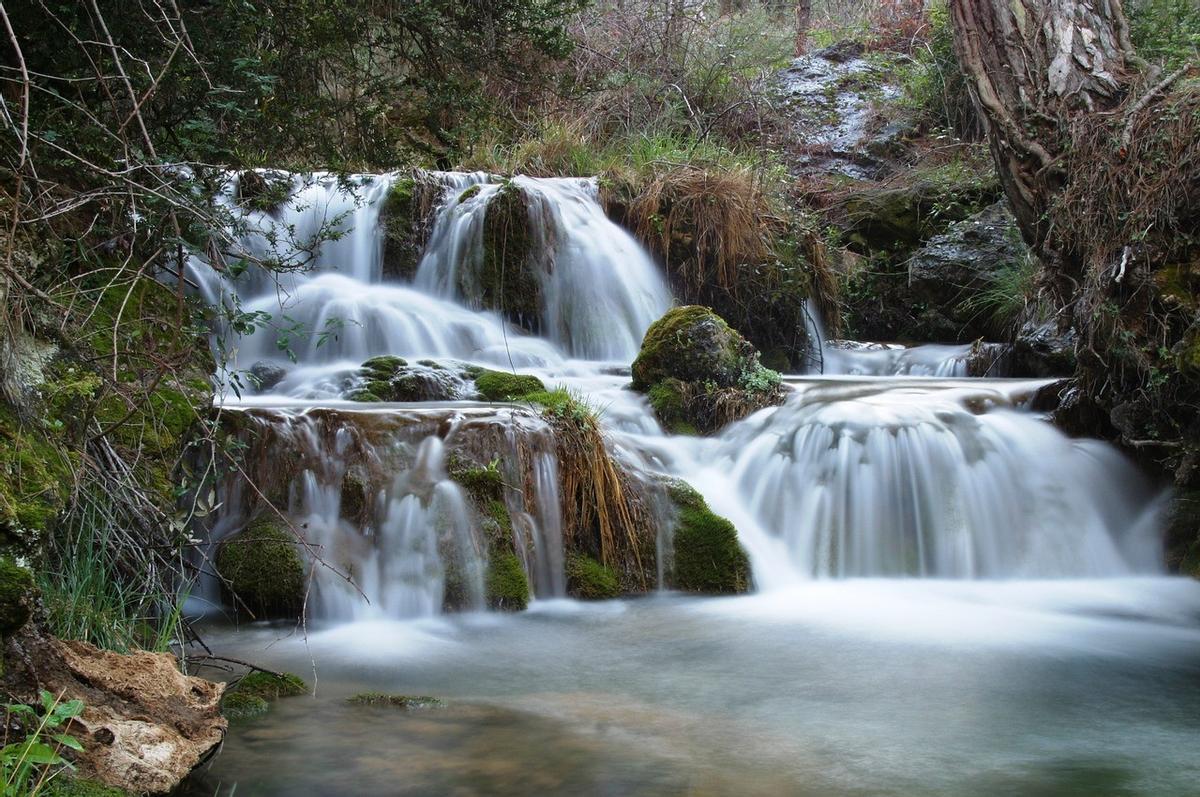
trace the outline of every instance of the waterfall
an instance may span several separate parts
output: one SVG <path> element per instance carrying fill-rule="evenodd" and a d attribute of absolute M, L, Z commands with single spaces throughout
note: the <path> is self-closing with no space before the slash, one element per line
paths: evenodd
<path fill-rule="evenodd" d="M 250 323 L 217 331 L 237 370 L 265 361 L 287 372 L 265 396 L 223 394 L 223 401 L 271 431 L 272 446 L 257 454 L 263 478 L 287 481 L 286 511 L 330 567 L 317 567 L 310 611 L 319 618 L 418 617 L 439 613 L 453 591 L 457 608 L 482 608 L 489 549 L 467 495 L 448 474 L 449 459 L 463 452 L 501 469 L 514 549 L 540 599 L 565 595 L 564 547 L 575 531 L 564 527 L 553 431 L 534 410 L 454 402 L 418 407 L 353 406 L 342 401 L 361 362 L 378 354 L 457 361 L 537 374 L 548 385 L 570 388 L 596 404 L 613 453 L 651 493 L 664 476 L 684 478 L 738 528 L 759 590 L 816 578 L 891 577 L 972 579 L 1102 577 L 1161 571 L 1156 496 L 1131 465 L 1104 443 L 1068 439 L 1025 406 L 1041 382 L 967 378 L 979 347 L 864 344 L 821 340 L 824 375 L 790 380 L 786 404 L 759 412 L 707 439 L 664 435 L 643 397 L 628 391 L 627 367 L 647 329 L 673 302 L 660 269 L 632 237 L 604 215 L 595 180 L 433 173 L 440 195 L 411 283 L 384 281 L 381 211 L 397 175 L 282 175 L 292 189 L 290 201 L 269 211 L 238 207 L 236 178 L 217 197 L 239 221 L 234 230 L 246 252 L 297 266 L 275 277 L 254 267 L 222 270 L 195 258 L 190 276 L 214 305 L 234 302 Z M 519 191 L 529 247 L 519 265 L 533 275 L 537 317 L 514 319 L 483 302 L 487 209 L 507 191 Z M 212 530 L 213 543 L 244 523 L 255 493 L 235 479 L 224 487 L 225 513 Z M 673 511 L 649 494 L 663 582 Z M 362 511 L 346 512 L 344 486 L 351 475 L 370 486 Z"/>

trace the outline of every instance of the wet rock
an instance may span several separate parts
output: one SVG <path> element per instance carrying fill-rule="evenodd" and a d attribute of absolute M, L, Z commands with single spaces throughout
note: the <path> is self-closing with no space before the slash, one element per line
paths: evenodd
<path fill-rule="evenodd" d="M 409 282 L 415 277 L 432 224 L 432 211 L 441 192 L 441 185 L 423 172 L 415 172 L 395 179 L 381 208 L 379 223 L 383 239 L 382 275 L 385 280 Z"/>
<path fill-rule="evenodd" d="M 781 404 L 784 396 L 779 373 L 763 367 L 756 349 L 712 310 L 697 305 L 673 308 L 648 329 L 638 356 L 632 365 L 633 389 L 646 393 L 655 413 L 667 431 L 678 434 L 708 433 L 764 407 Z"/>
<path fill-rule="evenodd" d="M 706 594 L 730 594 L 746 592 L 750 586 L 750 570 L 748 557 L 738 542 L 736 529 L 729 521 L 711 512 L 703 498 L 689 485 L 677 481 L 669 486 L 669 496 L 678 509 L 678 518 L 673 538 L 673 561 L 669 581 L 673 589 Z"/>
<path fill-rule="evenodd" d="M 267 361 L 258 361 L 249 368 L 249 379 L 253 387 L 260 393 L 266 393 L 278 385 L 287 375 L 287 369 L 278 364 Z"/>
<path fill-rule="evenodd" d="M 913 254 L 908 262 L 908 279 L 912 302 L 924 308 L 918 315 L 916 322 L 925 340 L 956 341 L 999 336 L 1003 332 L 989 313 L 980 309 L 972 299 L 992 286 L 1000 283 L 1005 273 L 1019 268 L 1030 255 L 1018 232 L 1015 220 L 1005 203 L 999 202 L 970 218 L 953 225 L 944 233 L 935 236 Z"/>
<path fill-rule="evenodd" d="M 455 363 L 446 365 L 430 360 L 424 360 L 411 364 L 397 356 L 381 356 L 365 361 L 360 368 L 359 380 L 346 396 L 351 400 L 365 402 L 423 402 L 459 400 L 470 396 L 471 369 Z"/>
<path fill-rule="evenodd" d="M 1185 489 L 1177 492 L 1173 497 L 1167 511 L 1165 521 L 1166 531 L 1165 538 L 1168 565 L 1175 571 L 1200 580 L 1200 489 Z"/>
<path fill-rule="evenodd" d="M 140 794 L 164 794 L 172 790 L 223 738 L 227 723 L 217 710 L 224 686 L 181 674 L 174 655 L 143 652 L 123 654 L 100 650 L 86 643 L 57 641 L 30 624 L 5 642 L 3 686 L 7 694 L 33 703 L 40 688 L 69 700 L 78 699 L 85 705 L 81 715 L 73 720 L 69 732 L 83 744 L 83 750 L 74 756 L 77 776 Z"/>
<path fill-rule="evenodd" d="M 295 617 L 302 611 L 306 589 L 304 565 L 299 553 L 295 536 L 276 518 L 265 516 L 253 522 L 242 531 L 222 542 L 217 552 L 216 567 L 221 578 L 223 590 L 231 594 L 231 603 L 237 607 L 246 607 L 256 618 Z"/>
<path fill-rule="evenodd" d="M 1051 320 L 1041 323 L 1030 321 L 1022 326 L 1013 344 L 1012 373 L 1017 376 L 1045 377 L 1068 376 L 1074 373 L 1076 366 L 1075 350 L 1077 339 L 1074 329 L 1059 330 L 1057 322 Z"/>

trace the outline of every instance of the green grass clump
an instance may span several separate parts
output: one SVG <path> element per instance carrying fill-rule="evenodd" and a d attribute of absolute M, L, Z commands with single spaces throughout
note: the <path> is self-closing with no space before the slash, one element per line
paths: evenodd
<path fill-rule="evenodd" d="M 119 788 L 108 786 L 94 781 L 72 777 L 61 772 L 47 782 L 37 793 L 43 797 L 130 797 L 131 793 Z"/>
<path fill-rule="evenodd" d="M 572 597 L 584 600 L 600 600 L 616 598 L 621 595 L 616 571 L 585 555 L 576 553 L 568 556 L 566 564 L 567 590 Z"/>
<path fill-rule="evenodd" d="M 392 694 L 373 692 L 363 692 L 346 699 L 349 704 L 360 706 L 375 706 L 396 708 L 406 710 L 437 708 L 444 707 L 444 702 L 438 698 L 426 696 L 416 696 Z"/>

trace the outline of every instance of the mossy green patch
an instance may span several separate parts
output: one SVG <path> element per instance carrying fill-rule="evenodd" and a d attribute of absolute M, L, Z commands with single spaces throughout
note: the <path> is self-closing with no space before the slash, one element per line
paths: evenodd
<path fill-rule="evenodd" d="M 488 566 L 485 582 L 487 602 L 491 609 L 507 611 L 521 611 L 527 607 L 530 595 L 530 588 L 523 568 L 517 555 L 511 551 L 493 551 Z"/>
<path fill-rule="evenodd" d="M 671 434 L 686 435 L 698 435 L 699 431 L 692 420 L 688 410 L 687 385 L 678 379 L 667 378 L 651 387 L 647 394 L 649 402 L 665 431 Z"/>
<path fill-rule="evenodd" d="M 383 381 L 387 381 L 396 375 L 400 370 L 408 365 L 406 360 L 400 357 L 391 355 L 383 355 L 368 359 L 362 363 L 360 367 L 371 379 Z"/>
<path fill-rule="evenodd" d="M 536 376 L 484 370 L 475 377 L 476 390 L 488 401 L 510 401 L 525 400 L 533 394 L 546 392 L 545 384 Z"/>
<path fill-rule="evenodd" d="M 535 272 L 527 197 L 517 184 L 507 183 L 489 199 L 484 219 L 483 240 L 484 254 L 476 285 L 466 284 L 462 287 L 469 293 L 477 289 L 480 295 L 474 298 L 481 306 L 500 311 L 513 321 L 532 331 L 537 331 L 540 316 L 541 284 Z"/>
<path fill-rule="evenodd" d="M 234 690 L 238 693 L 256 695 L 268 701 L 286 697 L 298 696 L 308 692 L 308 687 L 304 680 L 294 674 L 288 673 L 275 674 L 259 671 L 255 671 L 246 675 L 237 682 Z"/>
<path fill-rule="evenodd" d="M 0 558 L 0 637 L 7 637 L 19 630 L 30 619 L 36 598 L 33 574 L 27 569 L 18 565 L 8 558 Z"/>
<path fill-rule="evenodd" d="M 0 403 L 0 542 L 10 545 L 29 545 L 62 509 L 72 482 L 73 461 L 53 439 L 53 430 L 41 430 L 22 422 L 4 405 Z M 59 419 L 51 418 L 50 424 L 60 423 Z"/>
<path fill-rule="evenodd" d="M 567 591 L 573 597 L 584 600 L 602 600 L 620 597 L 620 588 L 616 572 L 590 557 L 579 553 L 574 553 L 567 556 L 566 567 Z"/>
<path fill-rule="evenodd" d="M 748 558 L 738 542 L 736 529 L 728 520 L 712 513 L 703 499 L 693 488 L 681 482 L 670 485 L 669 492 L 679 511 L 674 537 L 674 562 L 671 577 L 672 585 L 679 590 L 709 594 L 727 594 L 746 592 L 750 584 L 750 571 Z"/>
<path fill-rule="evenodd" d="M 503 478 L 498 466 L 498 461 L 494 461 L 483 467 L 468 467 L 456 459 L 452 459 L 448 464 L 448 472 L 451 478 L 462 487 L 481 505 L 502 499 L 504 485 Z"/>
<path fill-rule="evenodd" d="M 132 792 L 102 784 L 95 781 L 72 777 L 68 772 L 60 772 L 42 786 L 38 793 L 44 797 L 132 797 Z"/>
<path fill-rule="evenodd" d="M 417 710 L 444 707 L 445 703 L 436 697 L 392 694 L 373 692 L 366 692 L 354 695 L 347 699 L 348 703 L 359 706 L 386 707 L 404 710 Z"/>
<path fill-rule="evenodd" d="M 223 542 L 218 551 L 216 564 L 218 572 L 227 584 L 223 585 L 258 617 L 295 617 L 302 609 L 305 590 L 305 571 L 294 536 L 276 518 L 264 517 L 253 522 L 243 531 Z"/>
<path fill-rule="evenodd" d="M 237 691 L 227 692 L 221 701 L 220 708 L 223 715 L 231 721 L 243 721 L 259 717 L 269 712 L 269 702 L 259 695 Z"/>

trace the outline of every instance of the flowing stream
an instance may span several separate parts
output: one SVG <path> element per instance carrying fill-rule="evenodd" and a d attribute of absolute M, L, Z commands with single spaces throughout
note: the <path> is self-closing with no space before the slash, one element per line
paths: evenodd
<path fill-rule="evenodd" d="M 504 185 L 486 174 L 439 174 L 443 191 L 418 268 L 409 282 L 384 279 L 380 212 L 396 176 L 292 176 L 293 200 L 276 211 L 240 211 L 249 252 L 306 261 L 305 268 L 272 281 L 252 267 L 233 279 L 197 260 L 190 271 L 208 300 L 260 315 L 252 333 L 217 332 L 230 369 L 218 375 L 224 406 L 271 430 L 277 446 L 304 463 L 286 484 L 289 514 L 358 578 L 356 587 L 319 572 L 306 640 L 295 629 L 259 624 L 234 630 L 214 621 L 209 641 L 236 655 L 317 677 L 317 697 L 283 701 L 263 720 L 233 729 L 222 754 L 189 788 L 198 794 L 390 794 L 1191 794 L 1200 780 L 1200 584 L 1164 575 L 1158 516 L 1163 499 L 1119 453 L 1101 442 L 1067 439 L 1028 406 L 1045 381 L 968 377 L 969 347 L 823 346 L 824 374 L 789 374 L 787 400 L 703 439 L 665 435 L 643 397 L 628 390 L 628 369 L 646 329 L 673 301 L 660 268 L 629 234 L 605 217 L 592 180 L 514 178 L 527 197 L 539 306 L 523 331 L 479 302 L 484 210 Z M 735 525 L 752 562 L 755 593 L 741 598 L 700 599 L 668 593 L 589 605 L 564 600 L 562 519 L 551 431 L 528 407 L 483 404 L 452 373 L 464 363 L 536 374 L 598 406 L 612 452 L 633 472 L 684 478 Z M 470 441 L 495 453 L 500 466 L 534 474 L 528 495 L 505 498 L 529 545 L 519 551 L 537 598 L 528 611 L 513 616 L 482 612 L 485 560 L 474 540 L 464 494 L 447 476 L 447 450 Z M 350 402 L 361 362 L 376 355 L 401 355 L 452 387 L 453 399 L 423 404 L 383 405 Z M 449 706 L 412 713 L 347 706 L 344 697 L 365 690 L 438 695 Z M 341 484 L 361 461 L 389 475 L 386 486 L 368 497 L 359 522 L 347 522 Z M 462 570 L 462 613 L 442 614 L 447 552 L 448 539 Z M 227 493 L 213 541 L 240 527 L 239 496 Z M 279 380 L 257 394 L 235 376 L 251 368 L 274 370 Z M 339 233 L 310 254 L 301 246 L 325 225 Z M 233 206 L 234 180 L 222 200 Z"/>

